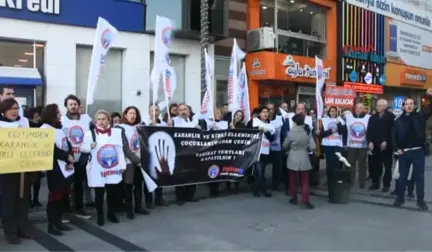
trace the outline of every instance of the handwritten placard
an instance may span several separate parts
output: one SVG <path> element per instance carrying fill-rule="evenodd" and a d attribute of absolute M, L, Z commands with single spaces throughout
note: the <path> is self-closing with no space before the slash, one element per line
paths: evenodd
<path fill-rule="evenodd" d="M 55 129 L 23 128 L 0 128 L 0 174 L 14 173 L 38 171 L 49 170 L 53 170 L 53 160 L 55 136 Z"/>

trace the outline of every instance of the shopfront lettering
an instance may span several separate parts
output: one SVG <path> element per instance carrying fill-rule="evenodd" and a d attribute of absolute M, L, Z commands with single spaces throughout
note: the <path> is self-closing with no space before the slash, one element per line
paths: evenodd
<path fill-rule="evenodd" d="M 301 66 L 300 63 L 296 62 L 291 65 L 287 66 L 285 73 L 291 77 L 292 78 L 302 77 L 309 78 L 316 78 L 316 68 L 308 65 Z M 331 68 L 325 68 L 323 71 L 324 76 L 325 80 L 330 78 L 330 74 Z"/>
<path fill-rule="evenodd" d="M 376 53 L 376 49 L 372 46 L 359 46 L 345 45 L 344 48 L 344 57 L 354 59 L 367 61 L 378 64 L 385 64 L 386 62 L 386 57 L 384 56 L 379 55 Z"/>
<path fill-rule="evenodd" d="M 23 8 L 26 8 L 30 12 L 47 14 L 58 15 L 60 14 L 60 0 L 26 0 L 26 3 L 23 3 L 24 0 L 0 0 L 0 8 L 4 8 L 16 10 L 23 10 Z"/>
<path fill-rule="evenodd" d="M 421 74 L 417 74 L 405 73 L 404 75 L 405 79 L 409 80 L 413 80 L 422 82 L 426 82 L 426 75 Z"/>
<path fill-rule="evenodd" d="M 413 5 L 409 5 L 408 1 L 405 2 L 403 1 L 400 2 L 395 0 L 348 0 L 347 2 L 363 8 L 365 8 L 377 13 L 398 19 L 401 19 L 405 21 L 415 23 L 422 27 L 431 27 L 431 21 L 427 15 L 423 15 L 415 14 L 415 10 L 408 10 Z"/>

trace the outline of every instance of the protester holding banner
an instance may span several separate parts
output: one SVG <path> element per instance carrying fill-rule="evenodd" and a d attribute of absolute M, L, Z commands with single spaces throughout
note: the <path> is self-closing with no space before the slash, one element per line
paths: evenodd
<path fill-rule="evenodd" d="M 228 122 L 224 120 L 223 119 L 222 109 L 219 108 L 215 110 L 214 116 L 214 120 L 207 120 L 206 122 L 209 131 L 215 131 L 224 130 L 228 129 Z M 209 184 L 209 189 L 210 189 L 209 193 L 211 197 L 217 197 L 220 195 L 219 186 L 220 182 L 214 182 Z M 208 126 L 211 125 L 211 127 Z"/>
<path fill-rule="evenodd" d="M 86 178 L 86 165 L 88 161 L 88 155 L 81 155 L 80 148 L 83 143 L 85 132 L 89 131 L 92 123 L 90 117 L 86 114 L 81 114 L 80 111 L 81 102 L 77 96 L 71 94 L 66 97 L 64 101 L 64 105 L 67 110 L 66 115 L 62 117 L 62 125 L 66 135 L 73 148 L 75 171 L 73 187 L 73 194 L 75 211 L 75 215 L 80 218 L 88 219 L 92 216 L 84 210 L 84 185 Z M 70 205 L 66 201 L 64 205 Z"/>
<path fill-rule="evenodd" d="M 47 171 L 47 180 L 49 193 L 48 196 L 48 203 L 46 209 L 48 224 L 48 233 L 55 236 L 59 236 L 63 235 L 62 231 L 70 231 L 72 228 L 62 223 L 62 216 L 65 209 L 63 203 L 65 198 L 69 197 L 71 190 L 70 186 L 71 186 L 73 180 L 74 168 L 73 163 L 74 159 L 71 145 L 62 129 L 61 120 L 61 114 L 57 104 L 48 104 L 43 110 L 41 115 L 43 124 L 41 128 L 56 129 L 56 136 L 54 146 L 53 170 Z"/>
<path fill-rule="evenodd" d="M 155 127 L 161 127 L 172 126 L 172 117 L 171 118 L 167 116 L 166 121 L 162 121 L 158 118 L 160 118 L 160 107 L 156 104 L 150 106 L 149 111 L 149 116 L 147 121 L 145 121 L 144 126 L 146 125 Z M 146 206 L 149 210 L 150 209 L 154 208 L 154 205 L 161 206 L 167 206 L 168 204 L 163 198 L 163 188 L 159 187 L 155 189 L 155 198 L 153 201 L 153 193 L 148 191 L 147 187 L 144 183 L 144 190 Z M 175 107 L 171 107 L 172 114 L 170 115 L 175 117 L 177 112 L 177 105 L 173 106 Z M 154 117 L 155 121 L 152 120 Z M 170 125 L 167 124 L 170 123 Z"/>
<path fill-rule="evenodd" d="M 176 103 L 171 103 L 168 107 L 168 109 L 167 114 L 166 112 L 163 118 L 163 121 L 167 123 L 168 123 L 168 121 L 169 117 L 172 118 L 176 117 L 178 114 L 178 104 Z M 169 116 L 168 115 L 169 113 Z"/>
<path fill-rule="evenodd" d="M 25 173 L 24 181 L 21 180 L 21 173 L 10 173 L 0 175 L 2 198 L 2 221 L 4 234 L 7 241 L 11 244 L 20 244 L 21 242 L 20 238 L 32 238 L 35 236 L 31 233 L 30 224 L 28 220 L 29 197 L 31 185 L 34 181 L 32 173 Z M 24 125 L 19 115 L 19 103 L 13 98 L 4 99 L 0 104 L 0 128 L 27 128 L 29 125 Z M 21 186 L 22 186 L 23 191 L 21 192 Z M 25 185 L 21 185 L 22 181 Z"/>
<path fill-rule="evenodd" d="M 127 218 L 130 219 L 135 219 L 135 214 L 149 214 L 149 211 L 142 208 L 143 178 L 141 171 L 141 142 L 137 131 L 137 127 L 141 121 L 141 116 L 137 107 L 129 106 L 123 111 L 121 123 L 115 127 L 122 130 L 123 151 L 126 159 L 126 170 L 123 174 L 123 182 L 125 186 L 125 198 Z M 135 204 L 132 203 L 132 197 L 135 201 Z M 122 188 L 118 188 L 118 190 L 122 190 Z M 134 197 L 132 196 L 134 191 Z"/>
<path fill-rule="evenodd" d="M 196 128 L 202 129 L 198 124 L 199 121 L 193 120 L 193 116 L 188 105 L 181 103 L 178 108 L 179 116 L 173 118 L 173 127 Z M 175 189 L 176 197 L 176 201 L 178 205 L 183 205 L 186 201 L 193 202 L 197 202 L 198 200 L 194 198 L 196 190 L 196 185 L 190 185 L 186 186 L 177 186 Z"/>
<path fill-rule="evenodd" d="M 275 137 L 276 130 L 270 122 L 269 119 L 269 112 L 268 108 L 264 106 L 261 106 L 257 109 L 258 117 L 253 119 L 252 127 L 258 129 L 264 133 L 260 152 L 260 157 L 259 161 L 255 164 L 254 169 L 254 181 L 253 194 L 256 198 L 262 195 L 266 197 L 270 197 L 273 195 L 268 192 L 265 180 L 265 168 L 267 164 L 271 163 L 271 159 L 270 152 L 271 142 L 274 141 Z"/>
<path fill-rule="evenodd" d="M 321 119 L 322 124 L 319 130 L 320 136 L 322 139 L 321 145 L 323 146 L 324 153 L 326 161 L 326 171 L 328 184 L 331 184 L 332 181 L 333 183 L 334 173 L 336 169 L 340 168 L 340 163 L 338 157 L 334 154 L 337 152 L 342 153 L 343 149 L 343 137 L 345 130 L 344 122 L 338 118 L 337 113 L 337 108 L 333 106 L 328 108 L 328 116 Z"/>
<path fill-rule="evenodd" d="M 302 201 L 306 209 L 312 209 L 313 205 L 309 201 L 309 172 L 312 168 L 309 158 L 309 151 L 316 149 L 316 145 L 310 130 L 309 128 L 305 127 L 305 115 L 300 113 L 292 117 L 293 126 L 285 139 L 283 143 L 283 147 L 288 153 L 288 157 L 286 167 L 289 171 L 290 175 L 290 191 L 291 197 L 290 204 L 297 204 L 297 183 L 299 175 L 301 179 L 302 193 Z"/>
<path fill-rule="evenodd" d="M 102 226 L 105 224 L 104 211 L 103 207 L 104 205 L 105 191 L 107 196 L 107 203 L 108 207 L 107 216 L 108 220 L 113 223 L 118 223 L 119 221 L 116 215 L 116 211 L 120 202 L 118 200 L 118 185 L 122 180 L 122 174 L 126 169 L 126 163 L 123 148 L 122 133 L 121 129 L 110 127 L 111 119 L 109 113 L 100 109 L 95 115 L 96 121 L 96 125 L 95 129 L 86 132 L 83 143 L 79 150 L 84 153 L 90 153 L 90 160 L 87 166 L 87 172 L 88 186 L 95 189 L 95 201 L 98 218 L 97 219 L 97 225 Z"/>

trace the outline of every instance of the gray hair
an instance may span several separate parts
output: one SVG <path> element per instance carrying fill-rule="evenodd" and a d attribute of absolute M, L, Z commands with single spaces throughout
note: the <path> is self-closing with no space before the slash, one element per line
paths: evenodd
<path fill-rule="evenodd" d="M 379 99 L 377 102 L 377 104 L 382 104 L 386 109 L 388 107 L 388 103 L 387 100 L 383 99 Z"/>

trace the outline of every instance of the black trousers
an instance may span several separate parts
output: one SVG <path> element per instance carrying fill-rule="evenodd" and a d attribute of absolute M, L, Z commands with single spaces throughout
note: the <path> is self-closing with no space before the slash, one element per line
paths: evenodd
<path fill-rule="evenodd" d="M 287 158 L 288 158 L 287 155 L 284 155 L 283 158 L 283 163 L 284 165 L 282 171 L 282 179 L 284 186 L 285 192 L 288 193 L 289 191 L 289 174 L 288 170 L 286 166 Z"/>
<path fill-rule="evenodd" d="M 219 188 L 220 182 L 213 182 L 208 184 L 209 188 L 209 195 L 212 196 L 218 196 L 220 192 L 219 193 Z"/>
<path fill-rule="evenodd" d="M 33 181 L 29 181 L 27 174 L 24 185 L 24 197 L 20 199 L 20 174 L 14 174 L 5 174 L 0 176 L 0 183 L 2 194 L 1 201 L 2 199 L 2 220 L 3 228 L 5 236 L 12 237 L 18 236 L 20 233 L 24 233 L 30 226 L 28 219 L 29 198 L 30 192 L 30 188 Z"/>
<path fill-rule="evenodd" d="M 389 188 L 392 178 L 392 163 L 393 159 L 392 152 L 390 151 L 382 151 L 376 150 L 371 157 L 372 168 L 371 173 L 372 171 L 371 176 L 373 185 L 380 186 L 381 182 L 381 178 L 382 178 L 383 186 Z M 384 177 L 383 174 L 383 168 L 384 170 Z"/>
<path fill-rule="evenodd" d="M 147 187 L 144 182 L 143 187 L 144 185 L 144 189 L 145 199 L 146 204 L 151 204 L 161 202 L 163 199 L 163 188 L 159 187 L 155 189 L 154 193 L 155 193 L 154 201 L 153 198 L 153 193 L 149 192 Z"/>
<path fill-rule="evenodd" d="M 408 195 L 413 195 L 414 191 L 415 184 L 415 180 L 414 178 L 410 178 L 412 179 L 408 181 Z M 398 180 L 395 180 L 395 189 L 396 187 L 395 191 L 398 187 Z"/>
<path fill-rule="evenodd" d="M 84 183 L 87 183 L 87 179 L 86 168 L 87 167 L 83 166 L 78 162 L 79 163 L 75 163 L 74 182 L 73 187 L 74 201 L 75 211 L 79 211 L 83 209 L 84 207 Z"/>
<path fill-rule="evenodd" d="M 196 185 L 188 185 L 186 186 L 177 186 L 175 189 L 176 199 L 179 201 L 192 201 L 196 191 Z"/>
<path fill-rule="evenodd" d="M 38 172 L 36 175 L 36 179 L 34 181 L 32 185 L 33 193 L 30 192 L 29 201 L 31 203 L 35 202 L 39 202 L 39 193 L 41 185 L 42 172 Z"/>
<path fill-rule="evenodd" d="M 279 186 L 279 185 L 283 180 L 283 171 L 284 165 L 283 160 L 284 162 L 283 156 L 283 152 L 281 151 L 271 151 L 270 154 L 270 162 L 272 165 L 272 188 L 276 190 Z"/>
<path fill-rule="evenodd" d="M 107 200 L 108 214 L 114 214 L 119 204 L 119 195 L 117 192 L 118 185 L 116 184 L 108 184 L 104 186 L 106 187 L 100 187 L 94 188 L 95 192 L 95 203 L 98 216 L 103 216 L 104 212 L 104 206 L 105 192 L 107 197 Z"/>

